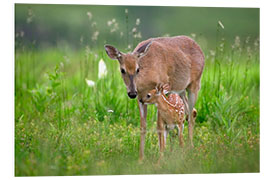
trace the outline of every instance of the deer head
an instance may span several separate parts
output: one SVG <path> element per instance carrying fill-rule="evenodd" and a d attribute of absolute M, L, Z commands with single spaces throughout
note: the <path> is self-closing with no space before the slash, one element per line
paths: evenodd
<path fill-rule="evenodd" d="M 139 59 L 146 55 L 151 44 L 151 42 L 148 42 L 140 47 L 136 52 L 128 53 L 126 54 L 121 52 L 116 48 L 110 45 L 105 45 L 105 48 L 106 52 L 111 59 L 118 60 L 118 61 L 120 65 L 120 71 L 125 84 L 127 89 L 127 93 L 129 97 L 133 99 L 137 97 L 137 88 L 135 82 L 135 80 L 137 76 L 140 72 Z"/>
<path fill-rule="evenodd" d="M 147 94 L 145 98 L 144 96 L 141 100 L 140 99 L 141 103 L 152 104 L 157 103 L 158 99 L 161 95 L 164 95 L 167 91 L 168 93 L 169 86 L 168 84 L 164 84 L 160 83 L 161 84 L 156 85 L 155 89 L 150 90 Z"/>

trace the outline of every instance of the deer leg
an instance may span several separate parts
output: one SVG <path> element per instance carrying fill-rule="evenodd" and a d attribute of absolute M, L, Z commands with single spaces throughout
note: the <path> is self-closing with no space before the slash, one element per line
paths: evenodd
<path fill-rule="evenodd" d="M 164 149 L 165 151 L 166 138 L 167 132 L 163 122 L 162 122 L 159 112 L 158 113 L 158 118 L 157 127 L 158 137 L 159 143 L 160 153 L 160 157 L 159 162 L 160 160 L 161 158 L 162 160 Z"/>
<path fill-rule="evenodd" d="M 177 124 L 178 132 L 179 143 L 180 147 L 184 148 L 182 147 L 184 147 L 183 132 L 183 128 L 182 123 L 179 123 Z"/>
<path fill-rule="evenodd" d="M 179 95 L 183 101 L 185 110 L 185 114 L 188 114 L 189 109 L 188 108 L 188 102 L 186 94 L 186 91 L 182 91 L 184 92 L 179 93 Z"/>
<path fill-rule="evenodd" d="M 144 157 L 144 149 L 145 141 L 146 129 L 146 125 L 147 109 L 147 105 L 145 104 L 140 103 L 138 99 L 138 103 L 140 112 L 140 145 L 139 156 L 139 160 L 142 161 Z"/>
<path fill-rule="evenodd" d="M 195 122 L 195 117 L 194 119 L 192 112 L 193 114 L 193 109 L 195 105 L 196 99 L 197 101 L 197 96 L 200 86 L 200 82 L 196 84 L 192 84 L 188 90 L 188 131 L 190 144 L 193 148 L 194 147 L 193 142 L 193 130 Z"/>
<path fill-rule="evenodd" d="M 188 101 L 186 94 L 186 91 L 182 91 L 184 92 L 179 93 L 179 95 L 183 101 L 184 105 L 185 115 L 186 113 L 187 117 L 188 119 L 188 114 L 189 110 Z M 184 121 L 182 124 L 182 130 L 183 128 L 182 134 L 184 130 Z"/>

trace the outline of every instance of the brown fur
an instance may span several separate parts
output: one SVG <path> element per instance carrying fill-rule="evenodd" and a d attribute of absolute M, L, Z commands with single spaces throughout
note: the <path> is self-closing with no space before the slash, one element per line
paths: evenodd
<path fill-rule="evenodd" d="M 140 159 L 143 159 L 144 153 L 144 144 L 146 129 L 147 105 L 143 104 L 143 99 L 150 90 L 154 89 L 157 84 L 161 83 L 169 85 L 171 91 L 183 91 L 185 92 L 180 94 L 183 99 L 188 114 L 191 115 L 194 106 L 196 101 L 198 92 L 200 88 L 200 81 L 204 66 L 204 55 L 198 44 L 190 38 L 186 36 L 178 36 L 174 37 L 151 38 L 138 44 L 132 53 L 125 54 L 119 51 L 115 48 L 109 45 L 105 46 L 107 54 L 113 59 L 119 59 L 120 67 L 124 69 L 126 73 L 122 74 L 127 90 L 129 97 L 132 98 L 138 97 L 138 102 L 140 111 L 141 123 L 140 154 Z M 189 137 L 191 145 L 193 146 L 192 140 L 193 128 L 195 122 L 192 116 L 189 116 Z M 186 98 L 185 90 L 188 90 L 189 99 Z"/>
<path fill-rule="evenodd" d="M 174 125 L 176 125 L 178 129 L 178 133 L 179 143 L 182 148 L 184 146 L 183 133 L 183 125 L 184 121 L 188 119 L 188 115 L 184 117 L 185 114 L 184 105 L 183 101 L 179 95 L 174 93 L 167 96 L 163 93 L 168 89 L 168 87 L 165 83 L 165 85 L 159 85 L 154 89 L 149 92 L 146 97 L 142 98 L 145 103 L 156 104 L 158 111 L 159 117 L 157 121 L 157 128 L 158 134 L 159 144 L 161 155 L 162 158 L 162 153 L 165 149 L 166 143 L 166 138 L 165 134 L 168 134 L 168 131 L 172 129 L 168 128 L 169 127 L 174 127 Z M 197 115 L 197 113 L 196 109 L 193 109 L 192 116 L 193 114 L 193 119 L 195 119 Z"/>
<path fill-rule="evenodd" d="M 194 83 L 198 84 L 197 80 L 200 80 L 204 65 L 204 57 L 202 52 L 199 46 L 191 39 L 185 36 L 179 36 L 171 38 L 155 38 L 147 40 L 142 42 L 135 48 L 133 52 L 136 52 L 139 47 L 148 42 L 153 41 L 146 55 L 139 60 L 139 66 L 141 67 L 141 71 L 135 80 L 137 88 L 138 94 L 138 98 L 144 97 L 147 92 L 155 87 L 156 84 L 161 83 L 167 83 L 170 85 L 171 89 L 177 91 L 185 89 L 190 86 Z"/>
<path fill-rule="evenodd" d="M 184 104 L 182 100 L 178 94 L 170 94 L 167 98 L 165 95 L 163 90 L 163 86 L 158 88 L 154 89 L 149 92 L 146 97 L 143 98 L 145 103 L 154 103 L 157 105 L 159 116 L 157 123 L 157 128 L 159 140 L 160 152 L 163 152 L 165 148 L 166 142 L 166 137 L 163 133 L 167 134 L 170 129 L 170 127 L 174 127 L 175 124 L 180 132 L 178 134 L 180 146 L 183 147 L 184 143 L 183 136 L 183 124 L 185 119 L 184 116 L 185 115 L 184 108 Z"/>

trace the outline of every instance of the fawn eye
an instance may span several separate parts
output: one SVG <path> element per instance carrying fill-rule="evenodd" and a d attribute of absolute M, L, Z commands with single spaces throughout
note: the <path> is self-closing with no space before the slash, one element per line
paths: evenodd
<path fill-rule="evenodd" d="M 136 73 L 139 73 L 140 69 L 139 71 L 139 68 L 137 68 Z"/>
<path fill-rule="evenodd" d="M 122 68 L 121 69 L 121 73 L 124 74 L 127 72 Z"/>
<path fill-rule="evenodd" d="M 147 94 L 146 98 L 147 96 L 148 100 L 151 96 L 151 94 Z"/>

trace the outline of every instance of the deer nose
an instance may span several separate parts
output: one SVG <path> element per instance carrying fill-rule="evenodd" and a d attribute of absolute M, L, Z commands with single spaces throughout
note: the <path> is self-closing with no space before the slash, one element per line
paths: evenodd
<path fill-rule="evenodd" d="M 137 94 L 136 90 L 135 92 L 128 92 L 128 96 L 132 99 L 136 98 Z"/>

